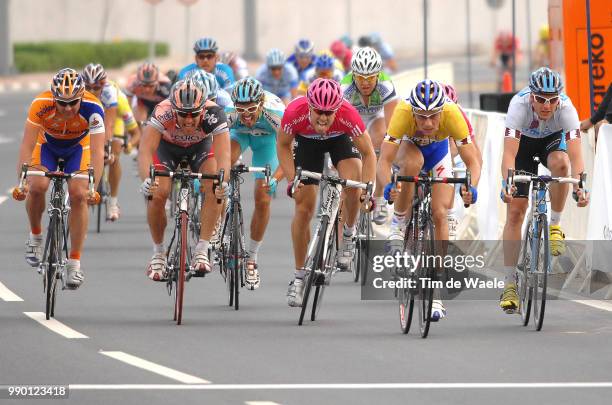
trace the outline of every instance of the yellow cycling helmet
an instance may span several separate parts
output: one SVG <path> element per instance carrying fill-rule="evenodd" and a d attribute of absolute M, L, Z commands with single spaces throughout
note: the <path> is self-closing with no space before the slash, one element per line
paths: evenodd
<path fill-rule="evenodd" d="M 541 26 L 539 30 L 539 36 L 540 40 L 545 41 L 549 40 L 550 38 L 550 30 L 548 24 L 545 24 Z"/>

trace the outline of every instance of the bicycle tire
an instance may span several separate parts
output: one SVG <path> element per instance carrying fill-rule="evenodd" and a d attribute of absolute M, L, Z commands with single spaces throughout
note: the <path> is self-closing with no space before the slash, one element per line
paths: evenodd
<path fill-rule="evenodd" d="M 364 242 L 363 240 L 360 252 L 360 268 L 359 272 L 361 281 L 361 286 L 365 286 L 367 278 L 367 271 L 370 255 L 370 241 L 374 238 L 374 233 L 372 225 L 372 217 L 371 213 L 367 213 L 366 216 L 367 219 L 366 224 L 366 238 Z"/>
<path fill-rule="evenodd" d="M 365 212 L 360 211 L 358 219 L 358 224 L 356 233 L 355 248 L 355 253 L 351 270 L 352 270 L 353 280 L 356 284 L 359 281 L 360 275 L 361 254 L 362 240 L 365 236 L 364 222 Z"/>
<path fill-rule="evenodd" d="M 532 253 L 531 253 L 533 233 L 532 230 L 532 220 L 530 219 L 527 225 L 527 234 L 524 240 L 519 263 L 520 263 L 520 267 L 517 271 L 517 287 L 519 298 L 519 312 L 521 317 L 522 325 L 526 327 L 529 323 L 531 311 L 533 290 L 531 284 L 530 270 Z"/>
<path fill-rule="evenodd" d="M 312 258 L 306 258 L 306 274 L 304 278 L 304 290 L 301 309 L 299 318 L 298 325 L 302 326 L 305 313 L 307 308 L 311 290 L 315 279 L 317 267 L 320 267 L 323 248 L 324 238 L 322 237 L 325 233 L 327 228 L 329 219 L 327 217 L 323 217 L 321 221 L 321 226 L 320 226 L 316 236 L 316 247 Z"/>
<path fill-rule="evenodd" d="M 233 212 L 232 229 L 230 246 L 231 256 L 233 257 L 232 278 L 233 281 L 234 309 L 239 311 L 239 291 L 241 276 L 241 268 L 244 261 L 241 255 L 240 243 L 241 239 L 240 230 L 240 207 L 238 203 L 234 203 Z"/>
<path fill-rule="evenodd" d="M 47 321 L 54 316 L 54 310 L 56 298 L 57 282 L 57 277 L 56 275 L 59 263 L 58 257 L 62 254 L 58 249 L 58 237 L 59 232 L 57 232 L 57 219 L 54 215 L 50 220 L 48 231 L 49 245 L 49 251 L 46 259 L 47 265 L 45 276 L 45 289 L 46 295 L 45 310 L 45 314 Z"/>
<path fill-rule="evenodd" d="M 426 279 L 430 280 L 430 282 L 427 286 L 423 286 L 422 280 L 418 280 L 419 288 L 418 287 L 420 301 L 419 304 L 419 323 L 421 335 L 422 338 L 426 338 L 428 335 L 431 323 L 431 315 L 432 309 L 434 288 L 432 286 L 432 282 L 435 281 L 435 267 L 431 266 L 421 267 L 421 276 Z M 425 248 L 426 255 L 435 255 L 435 237 L 433 229 L 433 221 L 428 217 L 423 229 L 423 245 Z"/>
<path fill-rule="evenodd" d="M 177 275 L 176 287 L 176 313 L 177 317 L 176 321 L 178 326 L 182 324 L 183 304 L 184 297 L 185 279 L 187 263 L 187 248 L 188 216 L 186 212 L 180 212 L 180 235 L 179 242 L 180 248 L 179 271 Z"/>
<path fill-rule="evenodd" d="M 400 328 L 403 334 L 408 334 L 411 326 L 415 308 L 414 307 L 415 296 L 417 292 L 414 288 L 405 287 L 399 289 L 400 291 L 398 295 L 398 308 L 399 312 Z M 410 222 L 407 227 L 404 238 L 404 242 L 403 251 L 409 254 L 418 250 L 416 246 L 420 245 L 417 232 L 419 215 L 417 210 L 414 210 Z M 407 278 L 411 280 L 415 280 L 416 268 L 415 271 L 410 272 Z"/>
<path fill-rule="evenodd" d="M 338 225 L 340 213 L 338 213 L 331 231 L 330 242 L 326 241 L 325 245 L 329 245 L 325 259 L 322 263 L 322 274 L 319 274 L 318 278 L 323 277 L 323 280 L 316 285 L 311 312 L 311 321 L 315 321 L 322 306 L 324 294 L 327 286 L 330 284 L 336 263 L 339 243 Z"/>
<path fill-rule="evenodd" d="M 547 216 L 544 214 L 539 215 L 538 237 L 535 251 L 537 256 L 536 271 L 533 275 L 533 311 L 535 327 L 536 331 L 541 331 L 543 324 L 545 312 L 546 302 L 547 280 L 550 263 L 549 236 Z M 540 262 L 543 265 L 540 267 Z"/>

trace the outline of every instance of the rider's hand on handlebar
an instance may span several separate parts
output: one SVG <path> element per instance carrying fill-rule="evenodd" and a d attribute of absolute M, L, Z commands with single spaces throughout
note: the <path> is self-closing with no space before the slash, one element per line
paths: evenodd
<path fill-rule="evenodd" d="M 276 192 L 277 184 L 278 186 L 278 181 L 276 178 L 272 177 L 269 184 L 267 184 L 264 182 L 262 186 L 266 192 L 267 194 L 272 195 Z"/>
<path fill-rule="evenodd" d="M 502 181 L 502 186 L 500 194 L 500 197 L 504 203 L 510 203 L 512 202 L 514 197 L 513 197 L 517 190 L 517 187 L 513 184 L 510 188 L 510 194 L 506 193 L 506 184 L 507 184 L 505 180 Z"/>
<path fill-rule="evenodd" d="M 293 184 L 294 186 L 294 181 L 292 181 L 288 183 L 287 190 L 287 195 L 291 198 L 295 198 L 296 195 L 298 195 L 303 186 L 303 183 L 300 182 L 295 190 L 295 191 L 292 195 Z"/>
<path fill-rule="evenodd" d="M 376 200 L 372 195 L 368 195 L 368 192 L 364 189 L 360 197 L 360 201 L 363 205 L 363 209 L 368 212 L 373 212 L 376 207 Z"/>
<path fill-rule="evenodd" d="M 25 200 L 26 196 L 27 196 L 28 190 L 27 184 L 23 184 L 25 185 L 21 188 L 17 186 L 13 188 L 12 193 L 12 197 L 17 201 L 21 201 Z"/>
<path fill-rule="evenodd" d="M 588 205 L 590 196 L 588 191 L 585 189 L 577 189 L 577 190 L 573 192 L 573 197 L 576 202 L 578 207 L 584 207 Z"/>
<path fill-rule="evenodd" d="M 88 205 L 97 205 L 99 204 L 101 200 L 101 196 L 100 195 L 97 191 L 93 191 L 93 193 L 88 193 L 87 201 Z"/>
<path fill-rule="evenodd" d="M 152 178 L 146 178 L 141 185 L 139 189 L 140 192 L 146 197 L 151 197 L 154 193 L 158 186 L 158 183 L 157 178 L 154 184 L 151 179 Z"/>
<path fill-rule="evenodd" d="M 384 191 L 384 197 L 388 202 L 392 202 L 397 200 L 398 199 L 401 192 L 401 187 L 402 187 L 401 183 L 397 183 L 397 186 L 393 183 L 389 183 L 385 186 Z"/>
<path fill-rule="evenodd" d="M 464 204 L 468 205 L 476 203 L 477 199 L 477 195 L 478 195 L 476 187 L 470 185 L 470 189 L 468 191 L 465 184 L 462 184 L 460 190 L 460 194 L 463 200 Z"/>
<path fill-rule="evenodd" d="M 228 183 L 224 181 L 219 185 L 215 188 L 215 192 L 214 192 L 217 199 L 218 200 L 222 200 L 228 197 L 229 195 L 229 187 Z"/>

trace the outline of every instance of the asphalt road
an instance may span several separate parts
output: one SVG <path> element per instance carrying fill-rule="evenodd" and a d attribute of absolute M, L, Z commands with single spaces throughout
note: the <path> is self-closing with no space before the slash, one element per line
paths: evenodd
<path fill-rule="evenodd" d="M 447 301 L 448 317 L 432 327 L 428 339 L 400 333 L 395 302 L 360 301 L 360 292 L 347 275 L 338 275 L 328 293 L 318 321 L 297 327 L 298 309 L 287 307 L 285 293 L 293 270 L 289 228 L 293 205 L 282 193 L 273 201 L 272 218 L 260 256 L 262 287 L 254 292 L 242 290 L 240 311 L 228 308 L 223 280 L 217 273 L 187 283 L 183 325 L 177 327 L 172 320 L 173 303 L 162 284 L 149 281 L 143 272 L 153 250 L 145 221 L 144 205 L 130 159 L 123 156 L 124 174 L 120 198 L 122 217 L 120 222 L 104 224 L 102 234 L 89 233 L 82 261 L 87 281 L 78 291 L 60 291 L 56 312 L 57 321 L 81 334 L 80 338 L 67 338 L 31 318 L 45 309 L 41 277 L 22 259 L 27 230 L 24 204 L 0 198 L 0 384 L 71 384 L 69 403 L 82 404 L 135 403 L 262 404 L 388 404 L 397 403 L 480 404 L 501 403 L 608 404 L 612 389 L 612 313 L 568 301 L 555 301 L 548 304 L 544 328 L 540 333 L 519 325 L 519 317 L 502 314 L 495 301 Z M 33 94 L 0 94 L 0 196 L 6 197 L 15 180 L 15 166 L 25 113 Z M 251 180 L 243 186 L 244 207 L 251 217 Z M 8 301 L 7 289 L 23 301 Z"/>

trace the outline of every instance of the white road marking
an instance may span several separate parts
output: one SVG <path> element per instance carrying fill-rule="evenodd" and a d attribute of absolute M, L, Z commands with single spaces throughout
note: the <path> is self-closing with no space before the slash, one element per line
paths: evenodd
<path fill-rule="evenodd" d="M 612 303 L 600 300 L 579 300 L 575 299 L 574 302 L 595 308 L 607 311 L 612 312 Z"/>
<path fill-rule="evenodd" d="M 282 405 L 278 403 L 270 401 L 245 401 L 245 404 L 248 405 Z"/>
<path fill-rule="evenodd" d="M 37 82 L 29 82 L 28 85 L 28 89 L 31 90 L 37 90 L 42 88 L 42 87 L 41 83 Z"/>
<path fill-rule="evenodd" d="M 21 90 L 23 86 L 22 85 L 20 82 L 15 82 L 10 85 L 12 91 L 17 91 Z"/>
<path fill-rule="evenodd" d="M 209 390 L 213 391 L 222 390 L 342 390 L 370 389 L 387 390 L 405 390 L 438 389 L 452 390 L 459 389 L 565 389 L 569 388 L 574 389 L 612 388 L 612 382 L 545 382 L 539 383 L 519 382 L 517 383 L 343 383 L 297 384 L 212 384 L 204 385 L 182 384 L 69 384 L 70 390 Z"/>
<path fill-rule="evenodd" d="M 7 199 L 8 201 L 8 197 L 6 196 L 0 196 L 0 205 L 6 201 Z M 11 191 L 12 193 L 12 190 Z"/>
<path fill-rule="evenodd" d="M 205 380 L 198 377 L 183 373 L 179 371 L 163 366 L 151 362 L 124 352 L 118 351 L 100 351 L 100 353 L 107 356 L 123 362 L 130 365 L 143 369 L 174 380 L 187 384 L 210 384 L 210 381 Z"/>
<path fill-rule="evenodd" d="M 24 312 L 24 314 L 52 331 L 65 337 L 69 339 L 87 339 L 88 337 L 67 326 L 53 318 L 46 320 L 45 313 L 41 312 Z"/>
<path fill-rule="evenodd" d="M 9 289 L 1 282 L 0 283 L 0 299 L 7 302 L 23 302 L 24 300 L 14 293 Z M 5 197 L 0 197 L 0 199 L 3 198 L 7 198 Z M 1 199 L 0 202 L 1 204 Z"/>

